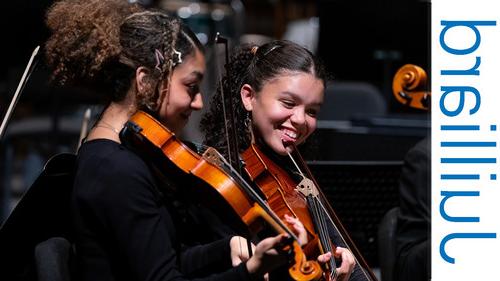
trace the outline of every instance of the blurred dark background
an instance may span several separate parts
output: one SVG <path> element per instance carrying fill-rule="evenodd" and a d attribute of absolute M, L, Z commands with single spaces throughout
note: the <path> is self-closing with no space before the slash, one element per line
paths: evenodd
<path fill-rule="evenodd" d="M 211 44 L 216 31 L 230 37 L 232 46 L 246 42 L 262 43 L 274 39 L 290 39 L 307 47 L 322 58 L 334 79 L 326 91 L 326 103 L 319 118 L 318 129 L 308 145 L 314 147 L 305 155 L 313 170 L 320 174 L 319 180 L 346 227 L 371 265 L 377 268 L 376 227 L 383 214 L 398 203 L 397 186 L 400 165 L 407 150 L 430 132 L 430 112 L 408 108 L 397 102 L 392 93 L 392 81 L 397 69 L 406 64 L 417 64 L 430 74 L 430 1 L 410 0 L 384 0 L 372 1 L 350 0 L 293 0 L 184 1 L 167 0 L 163 1 L 141 1 L 143 5 L 154 6 L 169 10 L 184 19 L 207 45 L 207 60 L 209 72 L 204 87 L 205 100 L 208 100 L 218 77 L 216 57 L 222 55 Z M 58 152 L 74 152 L 78 144 L 83 113 L 88 108 L 92 109 L 91 125 L 100 110 L 84 89 L 56 89 L 47 84 L 49 74 L 42 57 L 41 61 L 29 80 L 9 123 L 8 128 L 0 143 L 0 222 L 6 218 L 50 157 Z M 44 24 L 44 12 L 54 1 L 42 0 L 19 0 L 4 2 L 2 21 L 2 45 L 0 79 L 0 113 L 4 116 L 31 53 L 37 45 L 42 45 L 49 34 Z M 199 142 L 202 137 L 196 126 L 200 116 L 195 116 L 189 125 L 184 138 Z M 367 176 L 368 170 L 379 172 Z"/>

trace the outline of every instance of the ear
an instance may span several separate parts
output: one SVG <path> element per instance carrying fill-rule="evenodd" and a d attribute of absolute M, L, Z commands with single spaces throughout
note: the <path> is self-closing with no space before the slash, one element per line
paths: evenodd
<path fill-rule="evenodd" d="M 241 87 L 240 92 L 242 102 L 244 106 L 247 111 L 252 111 L 253 107 L 253 105 L 252 103 L 255 98 L 255 94 L 256 94 L 253 88 L 249 84 L 245 84 Z"/>
<path fill-rule="evenodd" d="M 147 76 L 151 75 L 150 74 L 150 71 L 145 67 L 141 66 L 136 69 L 135 82 L 137 91 L 139 92 L 143 92 L 148 87 L 147 80 Z"/>

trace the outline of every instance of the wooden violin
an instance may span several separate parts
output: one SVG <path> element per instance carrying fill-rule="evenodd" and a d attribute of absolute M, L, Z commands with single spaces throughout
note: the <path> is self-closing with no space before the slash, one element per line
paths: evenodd
<path fill-rule="evenodd" d="M 257 145 L 253 144 L 241 154 L 242 158 L 245 163 L 244 169 L 249 177 L 260 189 L 263 193 L 266 201 L 274 212 L 280 217 L 287 215 L 298 218 L 304 226 L 308 235 L 308 242 L 304 247 L 304 251 L 308 257 L 313 258 L 321 254 L 329 251 L 333 253 L 335 251 L 335 247 L 328 237 L 323 234 L 323 228 L 317 229 L 313 219 L 309 211 L 308 203 L 303 196 L 299 195 L 296 182 L 278 165 L 271 160 L 259 149 Z M 335 270 L 336 269 L 335 260 L 332 258 L 329 265 L 326 269 L 325 276 L 327 280 L 336 275 Z"/>
<path fill-rule="evenodd" d="M 266 156 L 256 144 L 252 144 L 241 155 L 245 164 L 245 170 L 248 175 L 264 194 L 269 205 L 280 217 L 286 214 L 299 218 L 304 225 L 310 238 L 308 244 L 303 248 L 308 258 L 313 258 L 321 254 L 328 252 L 334 253 L 336 246 L 330 239 L 329 228 L 333 228 L 338 232 L 344 243 L 353 254 L 358 265 L 362 268 L 366 280 L 377 280 L 375 276 L 343 226 L 316 182 L 296 147 L 293 148 L 301 165 L 308 175 L 303 174 L 297 165 L 297 169 L 301 175 L 302 179 L 299 183 L 291 177 L 289 173 Z M 335 259 L 332 258 L 326 268 L 324 276 L 325 280 L 332 280 L 337 276 Z M 296 166 L 296 161 L 291 158 Z"/>
<path fill-rule="evenodd" d="M 413 108 L 424 110 L 429 110 L 431 103 L 431 92 L 425 90 L 427 88 L 427 74 L 421 67 L 411 64 L 406 64 L 397 71 L 393 79 L 393 94 L 400 103 Z"/>
<path fill-rule="evenodd" d="M 283 250 L 288 251 L 293 257 L 289 271 L 290 277 L 294 280 L 319 280 L 322 275 L 321 267 L 315 260 L 311 261 L 307 259 L 299 244 L 296 236 L 278 217 L 259 196 L 227 162 L 215 149 L 209 148 L 201 155 L 196 153 L 178 140 L 176 136 L 154 118 L 142 111 L 138 111 L 129 119 L 121 133 L 120 137 L 124 143 L 139 151 L 150 158 L 154 164 L 156 169 L 167 169 L 163 172 L 175 173 L 185 178 L 189 177 L 196 182 L 196 193 L 203 197 L 206 203 L 217 204 L 213 209 L 219 214 L 223 214 L 225 219 L 230 219 L 236 229 L 246 228 L 250 233 L 254 233 L 262 227 L 261 223 L 266 223 L 279 233 L 285 233 L 293 239 Z"/>

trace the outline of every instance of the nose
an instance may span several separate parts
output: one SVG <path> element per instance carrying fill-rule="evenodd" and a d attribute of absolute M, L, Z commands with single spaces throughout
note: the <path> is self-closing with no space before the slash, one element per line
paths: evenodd
<path fill-rule="evenodd" d="M 193 110 L 199 110 L 203 108 L 203 99 L 201 93 L 197 93 L 192 100 L 190 105 Z"/>
<path fill-rule="evenodd" d="M 306 116 L 305 109 L 300 107 L 297 107 L 294 111 L 291 117 L 290 116 L 290 121 L 295 125 L 300 126 L 304 125 L 306 121 Z"/>

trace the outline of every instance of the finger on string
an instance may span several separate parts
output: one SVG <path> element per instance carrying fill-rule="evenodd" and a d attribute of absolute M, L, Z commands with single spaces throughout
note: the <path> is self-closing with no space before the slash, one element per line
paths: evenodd
<path fill-rule="evenodd" d="M 331 259 L 332 255 L 331 252 L 327 252 L 327 253 L 321 255 L 317 257 L 318 262 L 322 263 L 326 263 L 327 262 Z"/>
<path fill-rule="evenodd" d="M 293 227 L 295 233 L 298 235 L 299 241 L 298 241 L 301 246 L 305 245 L 308 241 L 307 232 L 304 226 L 300 220 L 298 218 L 285 214 L 284 217 L 287 222 Z"/>

